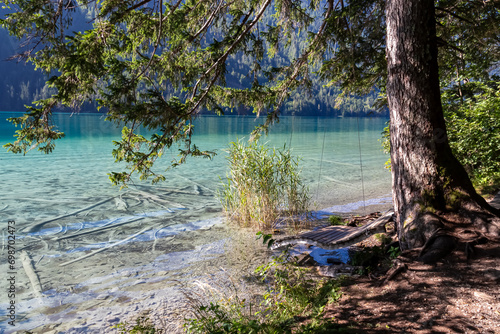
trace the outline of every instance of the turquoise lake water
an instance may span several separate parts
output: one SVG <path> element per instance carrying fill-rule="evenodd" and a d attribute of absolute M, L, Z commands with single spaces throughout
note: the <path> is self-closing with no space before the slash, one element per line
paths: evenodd
<path fill-rule="evenodd" d="M 231 141 L 246 138 L 259 121 L 252 117 L 202 117 L 196 120 L 193 141 L 203 150 L 215 150 L 218 154 L 213 160 L 190 158 L 186 164 L 165 173 L 167 181 L 156 185 L 135 181 L 123 190 L 111 185 L 107 173 L 123 170 L 123 165 L 116 165 L 111 154 L 112 141 L 120 138 L 121 129 L 107 122 L 98 114 L 56 114 L 54 123 L 67 135 L 57 143 L 54 152 L 48 155 L 33 151 L 24 156 L 11 154 L 4 149 L 0 150 L 0 173 L 2 184 L 0 195 L 0 211 L 2 219 L 3 255 L 0 264 L 2 272 L 7 272 L 6 252 L 7 220 L 14 220 L 16 231 L 17 315 L 22 329 L 31 329 L 59 321 L 71 325 L 74 332 L 99 332 L 116 318 L 130 313 L 144 297 L 156 290 L 154 300 L 174 298 L 154 284 L 171 284 L 180 275 L 197 276 L 210 271 L 205 264 L 227 252 L 227 242 L 231 237 L 223 233 L 220 206 L 214 194 L 226 172 L 225 150 Z M 381 151 L 380 137 L 387 119 L 375 118 L 282 117 L 262 141 L 276 147 L 290 146 L 294 155 L 301 157 L 301 164 L 304 181 L 309 187 L 312 198 L 312 209 L 318 211 L 368 213 L 365 206 L 390 202 L 390 172 L 383 167 L 388 157 Z M 12 141 L 15 128 L 4 120 L 19 113 L 0 112 L 0 145 Z M 166 168 L 178 152 L 174 147 L 156 164 L 159 170 Z M 5 322 L 8 316 L 4 309 L 8 301 L 1 298 L 0 330 L 13 331 Z M 102 306 L 109 316 L 100 322 L 91 320 Z M 31 266 L 37 276 L 28 275 Z M 93 300 L 105 301 L 96 305 Z"/>

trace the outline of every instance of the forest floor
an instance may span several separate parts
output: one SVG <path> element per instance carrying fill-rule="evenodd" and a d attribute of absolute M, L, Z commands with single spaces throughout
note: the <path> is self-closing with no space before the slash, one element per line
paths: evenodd
<path fill-rule="evenodd" d="M 329 306 L 325 313 L 326 318 L 331 318 L 339 324 L 346 325 L 361 333 L 500 333 L 500 244 L 487 244 L 477 246 L 474 255 L 467 260 L 463 251 L 458 250 L 433 266 L 411 261 L 406 262 L 408 269 L 391 280 L 386 282 L 381 278 L 363 276 L 349 279 L 342 289 L 343 295 L 339 302 Z"/>
<path fill-rule="evenodd" d="M 474 252 L 467 257 L 463 249 L 459 247 L 437 264 L 429 265 L 414 260 L 418 254 L 407 254 L 397 259 L 408 268 L 389 280 L 385 280 L 386 275 L 376 275 L 352 277 L 347 280 L 342 289 L 342 298 L 336 303 L 329 305 L 325 313 L 326 317 L 359 333 L 496 333 L 500 333 L 500 244 L 491 242 L 475 246 Z M 499 192 L 491 204 L 500 208 L 500 193 Z"/>

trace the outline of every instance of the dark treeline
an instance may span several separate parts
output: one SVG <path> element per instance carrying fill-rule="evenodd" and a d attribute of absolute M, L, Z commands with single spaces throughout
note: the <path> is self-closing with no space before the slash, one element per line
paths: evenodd
<path fill-rule="evenodd" d="M 46 76 L 39 71 L 35 71 L 34 67 L 30 64 L 13 60 L 8 61 L 8 58 L 14 55 L 18 49 L 18 41 L 8 35 L 4 29 L 0 29 L 0 56 L 0 110 L 5 111 L 24 111 L 24 105 L 29 104 L 33 101 L 48 97 L 50 90 L 45 84 Z"/>
<path fill-rule="evenodd" d="M 6 30 L 0 28 L 0 75 L 0 111 L 25 111 L 25 105 L 31 105 L 33 101 L 48 98 L 54 91 L 45 83 L 49 76 L 35 69 L 31 64 L 27 64 L 23 61 L 8 60 L 14 55 L 22 51 L 19 41 L 9 35 Z M 337 86 L 327 86 L 327 82 L 321 80 L 312 74 L 310 87 L 293 91 L 288 99 L 281 107 L 281 115 L 324 116 L 334 117 L 339 116 L 388 116 L 387 110 L 379 110 L 373 106 L 378 94 L 375 91 L 365 96 L 344 96 L 339 100 L 340 90 Z M 241 88 L 250 86 L 255 79 L 254 74 L 254 60 L 243 55 L 236 55 L 229 59 L 227 65 L 226 82 L 229 87 Z M 282 49 L 271 58 L 265 61 L 264 66 L 273 67 L 284 66 L 299 55 L 302 47 L 307 44 L 307 36 L 305 32 L 296 34 L 287 49 Z M 90 28 L 91 17 L 95 14 L 91 12 L 73 16 L 73 31 L 85 30 L 86 26 Z M 88 103 L 78 108 L 83 112 L 97 112 L 97 103 Z M 235 110 L 229 110 L 226 112 L 244 115 L 252 114 L 252 110 L 241 107 Z M 271 13 L 268 13 L 262 23 L 272 19 Z M 208 34 L 207 38 L 214 38 L 217 34 Z M 258 80 L 265 83 L 264 79 L 260 75 Z"/>

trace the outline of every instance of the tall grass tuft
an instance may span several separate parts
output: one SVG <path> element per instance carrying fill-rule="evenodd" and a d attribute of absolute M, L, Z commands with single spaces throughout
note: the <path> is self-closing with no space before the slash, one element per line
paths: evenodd
<path fill-rule="evenodd" d="M 297 224 L 300 220 L 300 216 L 307 212 L 310 200 L 307 187 L 303 183 L 300 176 L 299 160 L 293 157 L 289 149 L 285 146 L 281 149 L 270 148 L 265 145 L 254 142 L 246 144 L 239 141 L 230 143 L 228 161 L 230 170 L 227 176 L 227 181 L 222 183 L 223 186 L 218 195 L 227 216 L 244 227 L 256 227 L 260 229 L 267 229 L 274 228 L 278 222 L 285 220 Z"/>

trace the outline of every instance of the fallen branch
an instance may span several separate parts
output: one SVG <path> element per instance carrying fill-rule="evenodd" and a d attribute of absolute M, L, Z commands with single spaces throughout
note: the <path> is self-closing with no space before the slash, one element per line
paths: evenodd
<path fill-rule="evenodd" d="M 146 199 L 151 200 L 156 202 L 160 202 L 172 204 L 173 202 L 160 198 L 159 196 L 142 190 L 136 190 L 134 191 L 141 195 Z M 176 204 L 178 203 L 173 203 Z"/>
<path fill-rule="evenodd" d="M 117 196 L 113 196 L 113 197 L 106 199 L 79 210 L 63 215 L 44 221 L 34 225 L 26 228 L 23 232 L 28 233 L 34 232 L 39 230 L 41 226 L 42 226 L 50 222 L 51 222 L 67 217 L 72 216 L 79 213 L 93 208 L 111 200 L 115 198 Z"/>
<path fill-rule="evenodd" d="M 211 189 L 205 186 L 186 177 L 179 174 L 174 174 L 178 177 L 188 181 L 197 186 L 201 188 L 203 188 L 207 190 L 212 193 L 214 193 L 215 192 Z M 200 192 L 200 191 L 195 189 L 199 194 Z"/>
<path fill-rule="evenodd" d="M 128 207 L 128 206 L 125 200 L 122 199 L 122 195 L 119 195 L 121 196 L 115 198 L 115 204 L 117 209 L 120 210 L 127 211 Z"/>
<path fill-rule="evenodd" d="M 388 272 L 385 279 L 382 284 L 386 284 L 389 281 L 393 279 L 399 274 L 407 270 L 407 265 L 400 260 L 398 259 L 397 258 L 394 262 L 393 266 Z"/>
<path fill-rule="evenodd" d="M 59 231 L 54 234 L 58 234 L 62 232 L 63 232 L 64 229 L 61 224 L 57 223 L 55 224 L 59 225 L 60 229 Z"/>
<path fill-rule="evenodd" d="M 31 283 L 34 293 L 37 298 L 42 298 L 42 289 L 39 278 L 34 269 L 31 259 L 26 251 L 21 251 L 20 256 L 21 261 L 24 269 Z"/>
<path fill-rule="evenodd" d="M 105 225 L 88 231 L 84 231 L 80 233 L 76 233 L 74 234 L 57 237 L 50 239 L 53 241 L 57 241 L 65 239 L 67 239 L 80 236 L 100 231 L 114 227 L 120 226 L 129 223 L 135 222 L 139 220 L 143 219 L 146 217 L 142 217 L 135 219 L 126 221 L 116 224 L 111 224 L 114 222 L 112 221 Z"/>
<path fill-rule="evenodd" d="M 156 244 L 158 239 L 157 235 L 159 231 L 166 227 L 167 226 L 162 226 L 164 227 L 161 227 L 155 231 L 154 236 L 154 243 L 153 241 L 152 251 L 155 251 Z M 172 240 L 174 237 L 173 235 L 168 237 L 167 236 L 166 241 Z"/>
<path fill-rule="evenodd" d="M 158 205 L 165 209 L 172 209 L 161 204 L 162 203 L 179 206 L 179 207 L 186 208 L 182 205 L 168 200 L 163 199 L 157 195 L 144 191 L 140 190 L 136 190 L 137 193 L 143 196 L 145 200 L 149 200 L 157 205 Z"/>
<path fill-rule="evenodd" d="M 45 254 L 42 254 L 42 255 L 39 259 L 35 264 L 35 266 L 39 264 L 42 259 L 44 258 Z"/>
<path fill-rule="evenodd" d="M 65 262 L 59 265 L 61 267 L 65 266 L 89 257 L 106 250 L 115 246 L 123 243 L 138 236 L 139 235 L 150 229 L 150 227 L 147 227 L 133 235 L 130 236 L 120 241 L 113 244 L 97 250 L 93 252 L 87 254 L 83 256 L 73 260 Z"/>
<path fill-rule="evenodd" d="M 130 206 L 130 208 L 135 207 L 142 204 L 142 200 L 141 200 L 135 196 L 131 196 L 133 199 L 137 201 L 138 202 Z"/>

